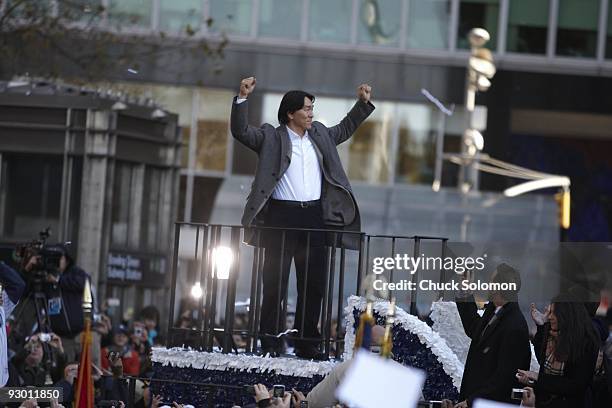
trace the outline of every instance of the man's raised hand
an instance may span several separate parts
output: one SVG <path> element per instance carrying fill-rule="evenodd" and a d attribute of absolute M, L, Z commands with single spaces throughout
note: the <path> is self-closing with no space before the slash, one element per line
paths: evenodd
<path fill-rule="evenodd" d="M 362 84 L 358 87 L 357 92 L 358 99 L 366 103 L 370 101 L 372 88 L 369 85 L 364 83 L 365 84 Z"/>
<path fill-rule="evenodd" d="M 239 98 L 241 99 L 245 99 L 249 96 L 248 95 L 252 93 L 255 87 L 256 82 L 256 78 L 254 77 L 250 77 L 242 80 L 240 85 Z"/>

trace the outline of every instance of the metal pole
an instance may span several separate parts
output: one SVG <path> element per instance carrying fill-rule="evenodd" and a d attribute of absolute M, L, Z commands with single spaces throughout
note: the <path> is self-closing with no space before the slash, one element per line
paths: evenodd
<path fill-rule="evenodd" d="M 357 282 L 356 295 L 360 296 L 361 290 L 361 286 L 363 278 L 363 271 L 364 267 L 363 256 L 363 252 L 365 245 L 365 241 L 366 237 L 365 233 L 361 233 L 360 236 L 359 248 L 358 257 L 358 261 Z"/>
<path fill-rule="evenodd" d="M 333 240 L 332 245 L 328 251 L 328 268 L 324 305 L 325 310 L 324 313 L 324 319 L 321 325 L 324 336 L 324 352 L 326 357 L 329 357 L 330 348 L 331 326 L 331 321 L 333 305 L 333 291 L 334 281 L 335 261 L 335 257 L 337 237 L 337 233 L 333 233 Z"/>
<path fill-rule="evenodd" d="M 127 406 L 128 408 L 132 408 L 134 407 L 135 399 L 136 379 L 137 378 L 131 377 L 128 380 L 128 401 Z"/>
<path fill-rule="evenodd" d="M 263 265 L 266 254 L 265 248 L 262 248 L 262 251 L 259 257 L 259 265 L 257 269 L 258 274 L 256 278 L 257 282 L 256 289 L 256 299 L 255 304 L 256 308 L 255 315 L 255 328 L 254 335 L 255 345 L 256 347 L 259 334 L 259 328 L 261 317 L 261 290 L 262 286 L 263 274 Z"/>
<path fill-rule="evenodd" d="M 284 280 L 284 260 L 285 250 L 286 230 L 283 229 L 281 235 L 281 241 L 279 269 L 278 287 L 277 288 L 276 309 L 275 322 L 276 320 L 275 329 L 275 335 L 281 332 L 280 328 L 281 312 L 281 305 L 282 297 L 281 299 L 282 291 L 282 287 Z M 269 333 L 264 333 L 265 336 Z"/>
<path fill-rule="evenodd" d="M 178 257 L 180 234 L 180 224 L 175 223 L 174 246 L 173 250 L 172 267 L 172 278 L 170 300 L 169 320 L 167 333 L 166 336 L 166 345 L 172 344 L 171 335 L 174 323 L 175 294 L 176 290 Z"/>
<path fill-rule="evenodd" d="M 299 337 L 304 339 L 304 327 L 305 311 L 307 291 L 308 277 L 309 267 L 310 245 L 310 241 L 311 233 L 312 232 L 308 231 L 306 241 L 305 267 L 305 273 L 301 297 L 302 302 L 299 313 L 300 313 L 300 326 Z M 296 319 L 298 312 L 296 309 Z"/>
<path fill-rule="evenodd" d="M 240 227 L 231 227 L 231 233 L 230 244 L 234 257 L 229 276 L 227 288 L 224 331 L 224 339 L 223 352 L 227 353 L 231 352 L 233 340 L 234 319 L 236 292 L 236 286 L 237 276 L 240 270 L 239 266 L 240 234 L 241 230 Z"/>
<path fill-rule="evenodd" d="M 200 269 L 200 286 L 202 290 L 206 290 L 207 297 L 206 298 L 208 301 L 208 289 L 206 289 L 209 284 L 210 275 L 209 270 L 210 258 L 208 255 L 209 229 L 207 224 L 202 232 L 202 261 Z M 204 296 L 200 296 L 200 310 L 198 310 L 198 314 L 199 318 L 198 325 L 200 329 L 200 347 L 204 347 L 206 328 L 205 326 L 208 316 L 204 314 L 205 309 L 204 306 Z"/>
<path fill-rule="evenodd" d="M 445 283 L 446 281 L 446 275 L 444 267 L 444 263 L 446 252 L 446 248 L 448 239 L 443 237 L 442 242 L 441 255 L 442 263 L 440 271 L 439 282 L 441 283 Z M 445 292 L 446 291 L 439 291 L 438 295 L 438 299 L 443 298 L 444 298 Z"/>
<path fill-rule="evenodd" d="M 342 324 L 343 316 L 343 291 L 345 268 L 345 248 L 341 248 L 340 263 L 339 279 L 338 296 L 337 311 L 336 334 L 336 345 L 335 355 L 336 359 L 340 358 L 340 336 Z"/>
<path fill-rule="evenodd" d="M 417 296 L 418 290 L 416 289 L 411 293 L 410 314 L 417 316 L 418 314 L 417 305 L 416 300 L 417 302 Z M 418 258 L 420 250 L 420 243 L 421 237 L 415 237 L 413 256 L 415 259 Z M 418 281 L 418 271 L 415 271 L 411 276 L 411 281 L 414 287 Z"/>
<path fill-rule="evenodd" d="M 249 336 L 247 347 L 247 351 L 254 352 L 256 348 L 256 337 L 254 337 L 255 329 L 256 292 L 257 280 L 258 273 L 259 261 L 261 253 L 260 230 L 256 229 L 256 245 L 253 251 L 253 260 L 251 272 L 251 280 L 249 304 L 248 332 Z"/>

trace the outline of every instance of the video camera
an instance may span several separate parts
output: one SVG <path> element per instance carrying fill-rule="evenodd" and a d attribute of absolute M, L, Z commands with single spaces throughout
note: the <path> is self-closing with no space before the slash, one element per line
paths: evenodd
<path fill-rule="evenodd" d="M 44 282 L 47 274 L 58 276 L 59 272 L 60 260 L 63 255 L 66 255 L 66 247 L 69 243 L 48 245 L 47 241 L 51 234 L 50 226 L 44 230 L 39 232 L 39 238 L 27 243 L 18 245 L 15 249 L 14 255 L 15 259 L 20 265 L 21 271 L 26 271 L 25 267 L 32 257 L 36 257 L 37 261 L 28 273 L 28 279 L 36 283 Z"/>

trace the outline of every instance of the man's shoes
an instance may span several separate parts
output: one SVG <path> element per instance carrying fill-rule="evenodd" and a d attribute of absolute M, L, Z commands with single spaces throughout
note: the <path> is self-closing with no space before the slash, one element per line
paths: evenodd
<path fill-rule="evenodd" d="M 325 361 L 329 360 L 329 356 L 322 352 L 321 352 L 316 348 L 312 346 L 304 346 L 306 347 L 295 348 L 295 355 L 300 358 L 310 360 Z"/>

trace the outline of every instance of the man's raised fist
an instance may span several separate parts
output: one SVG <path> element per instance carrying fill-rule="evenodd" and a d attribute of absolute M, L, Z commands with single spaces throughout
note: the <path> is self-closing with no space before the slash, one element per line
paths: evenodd
<path fill-rule="evenodd" d="M 248 95 L 252 93 L 255 87 L 256 82 L 256 78 L 254 77 L 250 77 L 242 80 L 240 86 L 239 97 L 240 99 L 244 99 L 248 97 Z"/>

